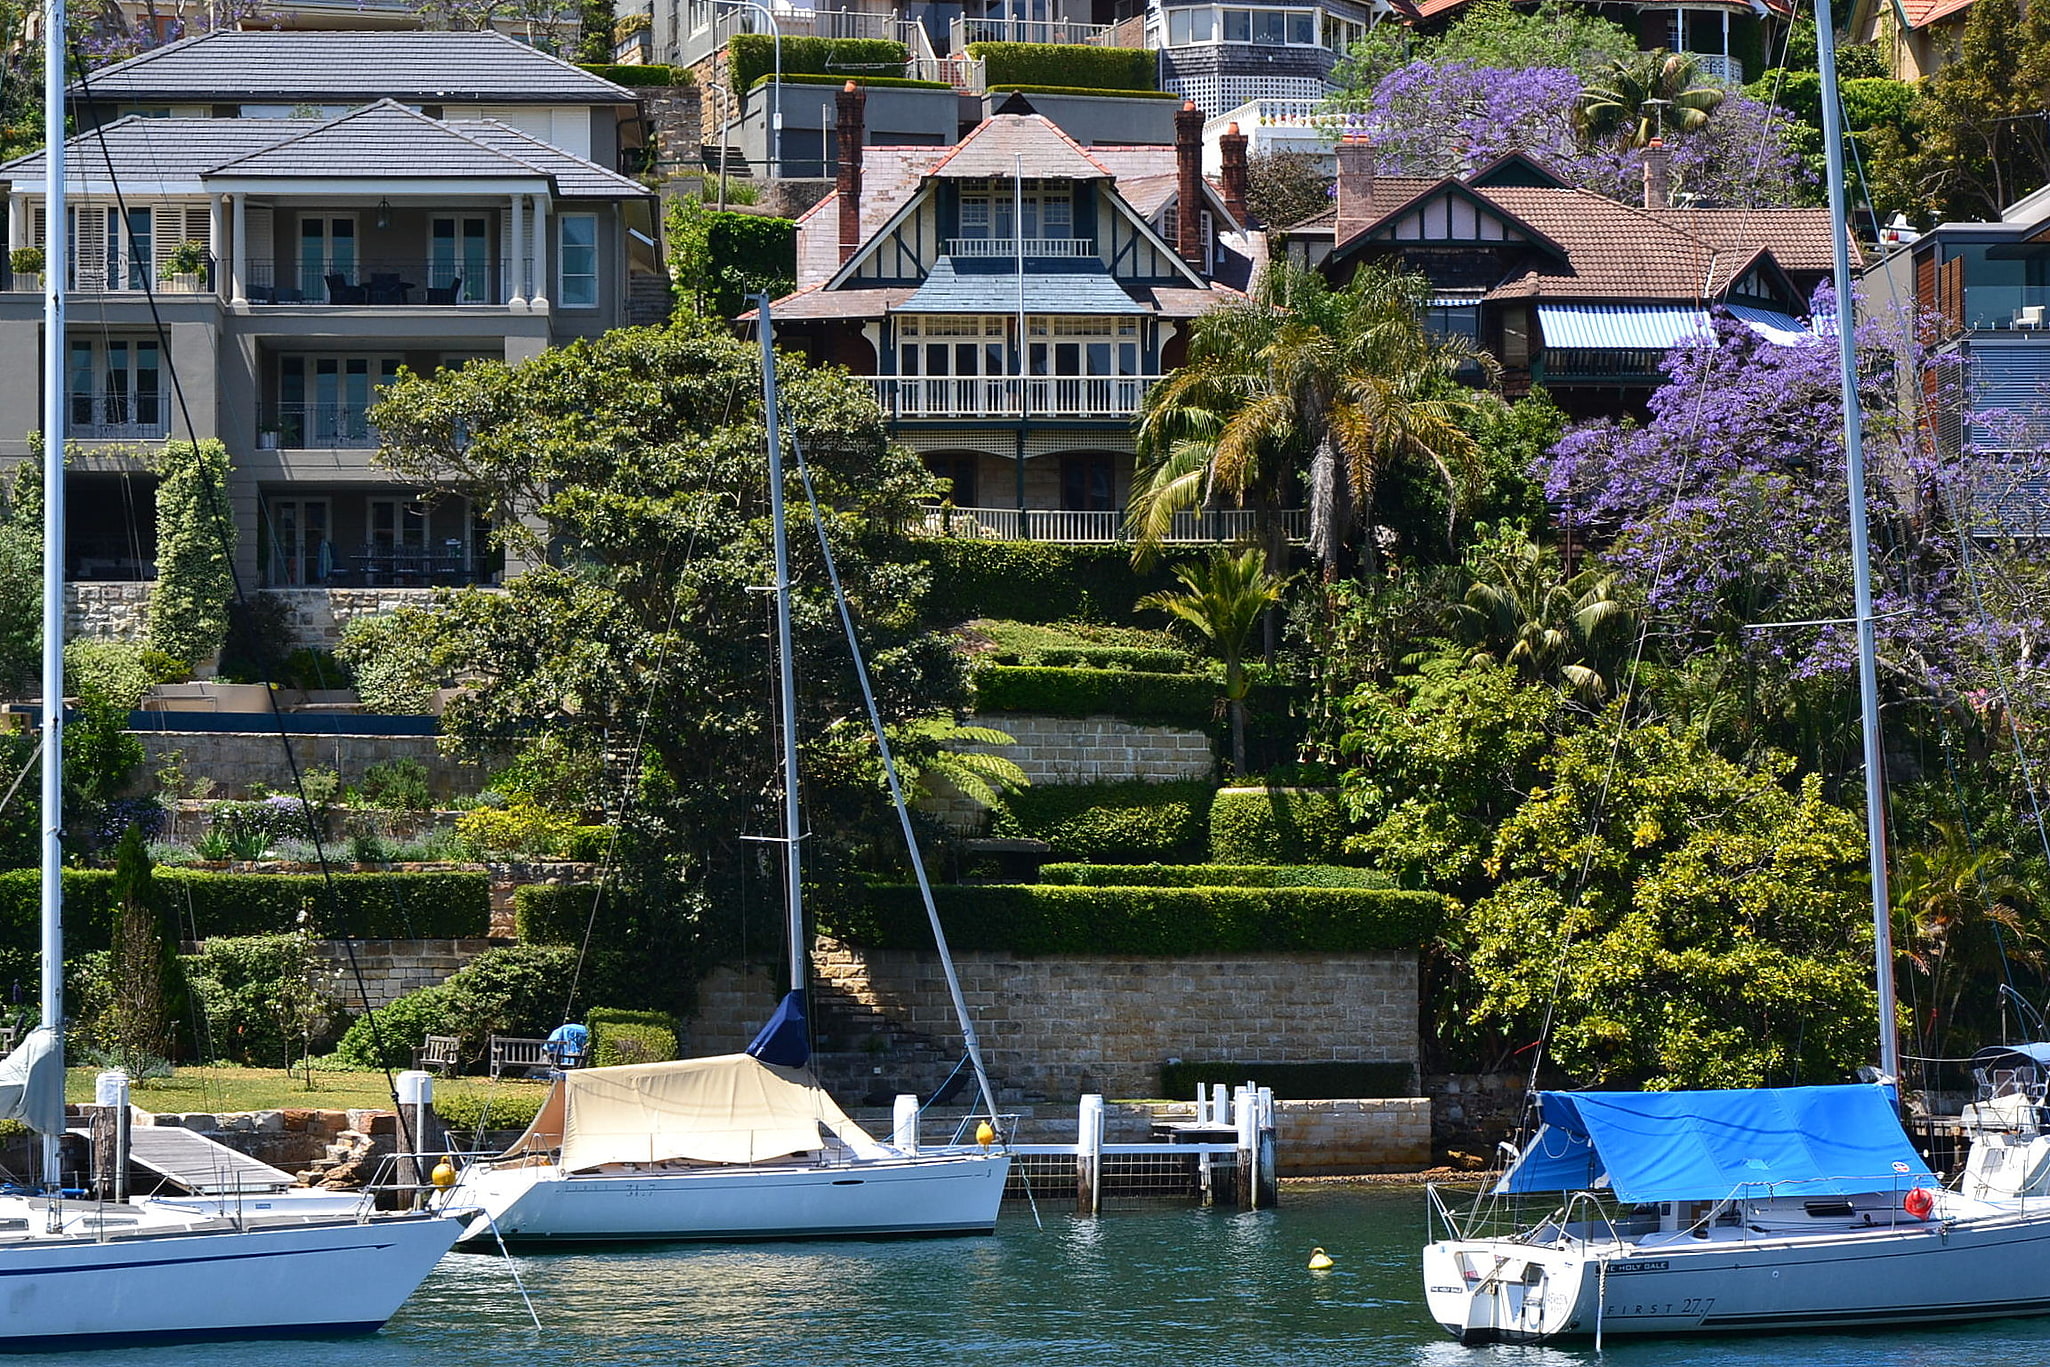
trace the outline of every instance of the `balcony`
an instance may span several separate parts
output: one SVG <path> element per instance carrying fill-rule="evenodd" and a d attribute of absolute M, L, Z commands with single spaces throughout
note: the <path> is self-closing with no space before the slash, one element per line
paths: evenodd
<path fill-rule="evenodd" d="M 1731 56 L 1701 53 L 1689 53 L 1701 75 L 1727 85 L 1741 85 L 1744 79 L 1742 65 L 1739 60 Z"/>
<path fill-rule="evenodd" d="M 188 296 L 209 294 L 212 289 L 208 270 L 162 278 L 139 263 L 99 253 L 88 253 L 74 261 L 66 282 L 66 292 L 142 296 L 146 294 Z M 8 292 L 39 293 L 46 287 L 44 274 L 8 271 L 0 288 Z"/>
<path fill-rule="evenodd" d="M 278 404 L 260 415 L 258 445 L 263 449 L 375 449 L 380 443 L 379 435 L 367 420 L 368 403 L 329 403 Z"/>
<path fill-rule="evenodd" d="M 2005 331 L 2040 332 L 2050 339 L 2050 287 L 2043 286 L 1967 284 L 1964 289 L 1963 320 L 1966 327 L 1976 331 Z"/>
<path fill-rule="evenodd" d="M 452 587 L 486 583 L 489 577 L 461 540 L 451 540 L 428 547 L 397 547 L 365 544 L 334 561 L 324 582 L 337 586 L 390 587 Z"/>
<path fill-rule="evenodd" d="M 69 395 L 67 427 L 70 438 L 81 440 L 158 440 L 168 436 L 169 405 L 167 396 L 154 388 L 154 372 L 145 372 L 144 379 L 150 382 L 146 387 L 105 389 L 90 391 L 74 390 Z"/>
<path fill-rule="evenodd" d="M 1145 394 L 1161 377 L 1155 376 L 962 377 L 866 377 L 875 389 L 878 403 L 895 419 L 964 417 L 985 418 L 1017 417 L 1128 418 L 1138 413 Z"/>
<path fill-rule="evenodd" d="M 913 532 L 929 536 L 1016 541 L 1029 540 L 1069 544 L 1117 544 L 1129 541 L 1123 512 L 942 507 L 926 510 L 913 526 Z M 1211 545 L 1248 540 L 1262 535 L 1261 514 L 1249 509 L 1177 513 L 1165 543 L 1181 545 Z M 1304 509 L 1275 512 L 1289 541 L 1300 542 L 1307 537 L 1308 515 Z"/>
<path fill-rule="evenodd" d="M 1012 259 L 1021 255 L 1027 258 L 1087 259 L 1097 257 L 1095 239 L 1051 238 L 1029 238 L 955 238 L 946 240 L 945 254 L 958 257 Z"/>
<path fill-rule="evenodd" d="M 270 261 L 250 262 L 247 297 L 256 304 L 304 304 L 367 307 L 503 305 L 508 297 L 505 263 L 461 265 L 417 259 L 381 259 L 342 266 L 307 264 L 279 269 Z"/>
<path fill-rule="evenodd" d="M 1105 45 L 1114 26 L 1059 20 L 1037 20 L 963 17 L 952 19 L 950 45 L 952 52 L 965 52 L 970 43 L 991 42 L 1070 45 Z"/>

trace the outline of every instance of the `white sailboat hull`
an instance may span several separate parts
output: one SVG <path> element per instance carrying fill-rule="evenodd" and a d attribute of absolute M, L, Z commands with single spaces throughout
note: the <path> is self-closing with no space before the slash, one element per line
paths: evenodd
<path fill-rule="evenodd" d="M 994 1228 L 1011 1160 L 1008 1154 L 975 1152 L 910 1155 L 821 1165 L 801 1162 L 566 1173 L 554 1165 L 472 1165 L 447 1196 L 455 1207 L 476 1207 L 486 1216 L 472 1223 L 464 1238 L 488 1241 L 493 1228 L 507 1241 L 568 1242 L 688 1240 L 730 1241 L 985 1234 Z"/>
<path fill-rule="evenodd" d="M 1426 1247 L 1423 1263 L 1431 1317 L 1464 1343 L 1533 1342 L 1572 1337 L 1834 1329 L 1904 1323 L 1927 1323 L 2050 1312 L 2050 1283 L 2042 1274 L 2050 1259 L 2050 1213 L 1992 1213 L 1959 1220 L 1906 1221 L 1890 1226 L 1778 1237 L 1720 1228 L 1703 1240 L 1683 1232 L 1636 1240 L 1447 1240 Z"/>
<path fill-rule="evenodd" d="M 312 1220 L 240 1228 L 218 1223 L 165 1228 L 147 1217 L 130 1233 L 42 1236 L 44 1203 L 36 1202 L 21 1234 L 0 1234 L 0 1351 L 40 1351 L 119 1342 L 213 1340 L 372 1332 L 384 1324 L 453 1244 L 463 1222 L 431 1215 L 382 1217 L 367 1221 Z"/>

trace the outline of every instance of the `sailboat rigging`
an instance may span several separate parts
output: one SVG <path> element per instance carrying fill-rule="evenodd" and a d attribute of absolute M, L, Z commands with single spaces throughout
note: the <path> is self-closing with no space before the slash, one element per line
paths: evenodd
<path fill-rule="evenodd" d="M 1836 317 L 1850 516 L 1878 1014 L 1879 1080 L 1868 1085 L 1658 1093 L 1538 1092 L 1538 1132 L 1493 1189 L 1493 1194 L 1563 1193 L 1562 1202 L 1538 1222 L 1499 1236 L 1476 1232 L 1431 1191 L 1434 1214 L 1448 1232 L 1423 1252 L 1425 1290 L 1432 1317 L 1463 1343 L 1522 1342 L 1605 1335 L 1818 1329 L 2050 1313 L 2042 1275 L 2050 1263 L 2050 1206 L 1994 1203 L 1941 1189 L 1901 1128 L 1876 656 L 1835 38 L 1829 0 L 1815 0 L 1833 241 Z M 1635 1210 L 1613 1215 L 1603 1196 Z"/>
<path fill-rule="evenodd" d="M 914 1135 L 879 1144 L 847 1116 L 811 1073 L 805 998 L 809 977 L 803 901 L 790 575 L 781 429 L 769 299 L 757 298 L 773 551 L 783 799 L 782 833 L 789 990 L 746 1052 L 676 1062 L 579 1069 L 561 1074 L 529 1130 L 502 1155 L 472 1160 L 443 1198 L 449 1206 L 481 1209 L 464 1237 L 515 1241 L 732 1240 L 987 1233 L 994 1227 L 1011 1161 L 1008 1151 L 988 1145 L 921 1152 Z M 938 946 L 982 1096 L 994 1124 L 994 1099 L 944 939 Z M 855 660 L 899 811 L 903 801 L 858 651 Z M 835 595 L 854 641 L 835 573 Z"/>

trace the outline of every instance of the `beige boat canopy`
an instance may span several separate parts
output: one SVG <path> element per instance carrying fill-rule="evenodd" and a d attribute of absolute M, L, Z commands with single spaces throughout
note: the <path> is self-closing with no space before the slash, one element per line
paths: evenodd
<path fill-rule="evenodd" d="M 715 1163 L 745 1163 L 775 1159 L 823 1147 L 822 1130 L 859 1152 L 874 1155 L 880 1147 L 838 1107 L 806 1070 L 770 1065 L 744 1053 L 680 1061 L 576 1070 L 563 1073 L 527 1132 L 507 1152 L 544 1154 L 559 1147 L 561 1167 L 575 1172 L 615 1163 L 658 1162 L 675 1159 Z"/>

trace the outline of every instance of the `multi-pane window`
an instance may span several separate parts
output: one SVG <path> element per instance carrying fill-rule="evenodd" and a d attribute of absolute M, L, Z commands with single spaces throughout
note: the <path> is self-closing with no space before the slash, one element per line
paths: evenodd
<path fill-rule="evenodd" d="M 159 343 L 152 339 L 75 339 L 70 342 L 67 372 L 68 423 L 74 435 L 90 438 L 148 435 L 161 430 L 167 417 L 161 380 Z"/>
<path fill-rule="evenodd" d="M 1136 376 L 1142 374 L 1142 351 L 1139 319 L 1127 317 L 1057 317 L 1035 316 L 1028 318 L 1027 373 L 1033 376 Z"/>
<path fill-rule="evenodd" d="M 483 215 L 437 216 L 430 217 L 428 289 L 452 292 L 455 299 L 464 302 L 481 302 L 489 298 L 487 277 L 490 269 L 489 218 Z"/>
<path fill-rule="evenodd" d="M 988 377 L 1008 375 L 1009 319 L 977 315 L 911 315 L 898 319 L 898 374 L 909 377 Z"/>
<path fill-rule="evenodd" d="M 1366 31 L 1363 25 L 1312 9 L 1192 7 L 1167 10 L 1165 18 L 1168 45 L 1173 46 L 1218 42 L 1272 46 L 1327 46 L 1341 52 Z"/>
<path fill-rule="evenodd" d="M 557 302 L 564 307 L 596 307 L 598 301 L 597 216 L 593 214 L 567 213 L 560 216 L 560 285 Z"/>
<path fill-rule="evenodd" d="M 1073 189 L 1067 181 L 1024 180 L 1022 184 L 1008 180 L 968 183 L 964 188 L 960 205 L 960 237 L 972 239 L 1011 240 L 1015 235 L 1012 224 L 1022 210 L 1024 228 L 1022 236 L 1028 239 L 1071 239 L 1074 235 Z"/>

